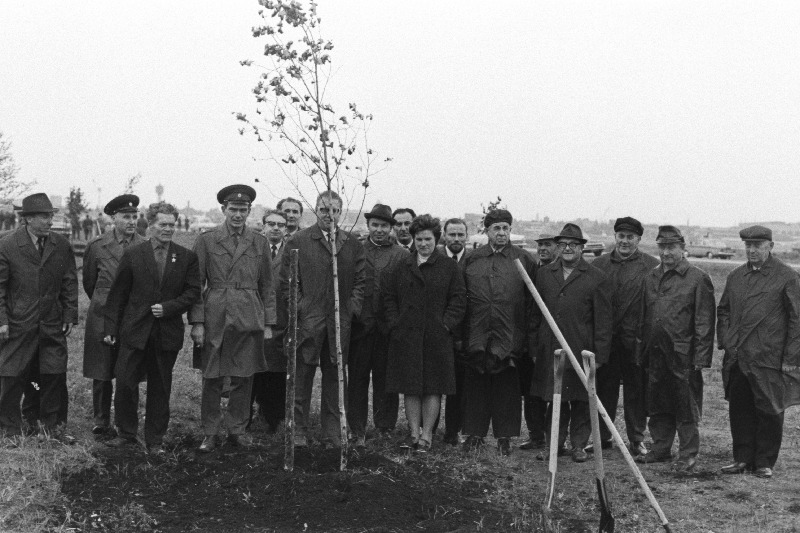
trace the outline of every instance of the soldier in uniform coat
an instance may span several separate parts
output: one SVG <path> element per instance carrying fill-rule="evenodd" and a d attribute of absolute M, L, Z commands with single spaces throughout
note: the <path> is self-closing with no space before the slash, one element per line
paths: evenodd
<path fill-rule="evenodd" d="M 93 418 L 94 425 L 92 430 L 95 435 L 108 434 L 111 430 L 111 404 L 113 396 L 113 374 L 118 352 L 118 345 L 109 346 L 103 342 L 104 324 L 103 308 L 123 253 L 127 247 L 144 243 L 145 239 L 136 233 L 137 216 L 139 201 L 138 196 L 126 194 L 113 199 L 104 207 L 104 212 L 113 218 L 114 229 L 99 236 L 89 242 L 85 250 L 82 270 L 83 288 L 90 300 L 85 326 L 84 343 L 83 376 L 92 380 Z"/>
<path fill-rule="evenodd" d="M 250 417 L 251 395 L 253 375 L 268 370 L 264 354 L 264 341 L 272 338 L 277 319 L 270 250 L 267 238 L 247 227 L 245 223 L 256 195 L 255 189 L 246 185 L 231 185 L 220 190 L 217 197 L 227 220 L 220 226 L 198 237 L 194 248 L 199 260 L 203 297 L 191 310 L 189 320 L 193 325 L 191 335 L 195 345 L 201 348 L 200 365 L 203 375 L 201 406 L 201 421 L 204 437 L 199 450 L 208 453 L 216 448 L 218 435 L 223 428 L 223 414 L 220 406 L 226 377 L 230 380 L 229 400 L 224 422 L 230 444 L 237 446 L 249 447 L 253 443 L 244 433 Z"/>
<path fill-rule="evenodd" d="M 30 423 L 37 418 L 44 428 L 56 436 L 62 436 L 66 420 L 68 398 L 66 376 L 68 355 L 66 338 L 78 320 L 78 285 L 74 255 L 69 240 L 51 231 L 54 209 L 46 193 L 37 193 L 23 199 L 20 215 L 26 221 L 16 231 L 0 241 L 0 433 L 16 435 L 22 432 L 22 416 L 20 404 L 24 392 L 27 404 L 32 404 L 26 418 Z"/>
<path fill-rule="evenodd" d="M 313 383 L 317 367 L 321 367 L 321 419 L 323 440 L 334 447 L 340 445 L 340 413 L 338 401 L 338 381 L 334 305 L 331 239 L 335 240 L 340 308 L 340 333 L 343 361 L 346 365 L 349 351 L 351 322 L 361 314 L 365 282 L 365 263 L 364 248 L 354 235 L 336 228 L 334 236 L 330 235 L 331 226 L 337 227 L 343 203 L 337 193 L 325 191 L 318 196 L 315 210 L 318 222 L 311 227 L 298 231 L 287 243 L 281 270 L 280 285 L 287 302 L 289 297 L 289 251 L 296 248 L 299 252 L 299 267 L 298 322 L 295 417 L 296 427 L 295 447 L 308 446 L 309 422 Z"/>
<path fill-rule="evenodd" d="M 535 279 L 535 285 L 548 309 L 573 352 L 579 355 L 583 349 L 594 352 L 599 366 L 608 360 L 611 342 L 612 321 L 610 281 L 603 272 L 582 259 L 582 248 L 586 241 L 578 225 L 567 223 L 556 238 L 561 254 L 558 260 L 539 269 Z M 576 462 L 585 462 L 588 456 L 585 450 L 591 430 L 589 414 L 588 393 L 571 365 L 567 362 L 563 377 L 558 442 L 560 455 L 564 453 L 563 448 L 566 439 L 568 423 L 572 449 L 572 459 Z M 533 312 L 532 328 L 535 333 L 534 369 L 531 393 L 551 403 L 548 419 L 552 413 L 554 351 L 562 348 L 537 306 Z M 543 459 L 548 456 L 545 451 L 537 457 Z"/>
<path fill-rule="evenodd" d="M 740 236 L 745 243 L 748 262 L 730 273 L 718 309 L 718 344 L 725 352 L 722 371 L 725 394 L 729 407 L 734 462 L 722 468 L 724 474 L 738 474 L 752 469 L 758 477 L 771 479 L 781 446 L 783 433 L 784 413 L 787 408 L 800 403 L 800 285 L 797 272 L 773 255 L 772 230 L 762 226 L 752 226 L 741 230 Z"/>

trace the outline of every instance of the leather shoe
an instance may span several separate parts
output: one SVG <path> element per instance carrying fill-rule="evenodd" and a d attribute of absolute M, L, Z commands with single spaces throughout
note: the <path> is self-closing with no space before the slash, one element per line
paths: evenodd
<path fill-rule="evenodd" d="M 672 459 L 670 454 L 660 454 L 652 450 L 645 454 L 636 457 L 635 461 L 643 464 L 668 462 Z"/>
<path fill-rule="evenodd" d="M 545 446 L 545 440 L 537 440 L 529 439 L 520 444 L 519 449 L 524 450 L 532 450 L 540 448 Z"/>
<path fill-rule="evenodd" d="M 688 457 L 690 458 L 680 459 L 673 464 L 673 470 L 680 472 L 688 473 L 693 471 L 696 465 L 697 461 L 696 457 Z"/>
<path fill-rule="evenodd" d="M 226 437 L 229 444 L 235 447 L 247 448 L 251 448 L 254 446 L 254 442 L 252 438 L 248 435 L 244 434 L 230 434 Z"/>
<path fill-rule="evenodd" d="M 508 437 L 502 437 L 497 439 L 497 446 L 499 451 L 502 455 L 506 456 L 510 455 L 511 451 L 510 440 Z"/>
<path fill-rule="evenodd" d="M 601 448 L 602 450 L 611 449 L 613 446 L 613 441 L 611 440 L 606 440 L 601 442 Z M 594 445 L 588 445 L 584 450 L 585 452 L 590 453 L 594 453 Z"/>
<path fill-rule="evenodd" d="M 95 425 L 92 429 L 92 433 L 95 435 L 101 435 L 107 432 L 109 428 L 108 426 L 99 425 Z"/>
<path fill-rule="evenodd" d="M 454 446 L 458 446 L 460 442 L 458 434 L 445 434 L 443 441 L 446 444 Z"/>
<path fill-rule="evenodd" d="M 588 453 L 583 449 L 577 448 L 572 451 L 572 460 L 577 463 L 582 463 L 588 461 Z"/>
<path fill-rule="evenodd" d="M 541 461 L 545 461 L 549 460 L 549 447 L 545 447 L 544 449 L 537 454 L 536 459 Z M 562 446 L 557 453 L 557 457 L 561 457 L 567 455 L 570 451 Z"/>
<path fill-rule="evenodd" d="M 645 455 L 648 451 L 643 442 L 634 442 L 630 444 L 629 448 L 631 455 L 635 457 Z"/>
<path fill-rule="evenodd" d="M 476 436 L 472 435 L 467 437 L 463 444 L 463 451 L 467 452 L 479 449 L 483 447 L 484 443 L 483 438 Z"/>
<path fill-rule="evenodd" d="M 754 475 L 760 478 L 769 479 L 773 477 L 773 470 L 769 467 L 759 467 L 754 471 Z"/>
<path fill-rule="evenodd" d="M 748 468 L 747 463 L 743 462 L 734 462 L 734 463 L 721 467 L 721 472 L 724 474 L 741 474 L 745 472 Z"/>
<path fill-rule="evenodd" d="M 136 443 L 136 438 L 131 438 L 120 436 L 118 436 L 110 440 L 105 443 L 107 447 L 108 446 L 114 448 L 119 448 L 119 447 L 135 445 Z"/>
<path fill-rule="evenodd" d="M 217 446 L 217 442 L 216 435 L 208 435 L 204 437 L 204 438 L 201 444 L 198 449 L 199 452 L 204 453 L 209 453 L 215 450 Z"/>

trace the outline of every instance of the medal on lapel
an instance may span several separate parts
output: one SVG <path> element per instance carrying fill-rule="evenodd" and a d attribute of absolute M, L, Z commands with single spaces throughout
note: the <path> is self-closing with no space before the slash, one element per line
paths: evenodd
<path fill-rule="evenodd" d="M 173 253 L 172 256 L 171 262 L 174 263 L 176 262 L 176 253 Z"/>

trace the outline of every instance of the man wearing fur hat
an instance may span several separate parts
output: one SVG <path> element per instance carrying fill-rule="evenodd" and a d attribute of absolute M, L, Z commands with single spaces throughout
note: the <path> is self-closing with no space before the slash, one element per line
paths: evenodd
<path fill-rule="evenodd" d="M 800 285 L 797 272 L 783 263 L 771 253 L 773 246 L 771 229 L 761 226 L 753 226 L 741 230 L 740 237 L 744 242 L 748 262 L 730 273 L 718 309 L 717 335 L 719 348 L 725 350 L 723 362 L 723 382 L 729 406 L 734 462 L 722 468 L 722 473 L 735 474 L 751 470 L 759 477 L 770 478 L 781 447 L 785 409 L 800 402 Z"/>
<path fill-rule="evenodd" d="M 597 373 L 597 393 L 612 421 L 615 421 L 621 381 L 624 389 L 624 416 L 627 435 L 632 455 L 637 456 L 647 452 L 643 443 L 647 420 L 645 400 L 646 377 L 643 368 L 635 359 L 637 326 L 640 316 L 644 277 L 660 263 L 656 258 L 639 250 L 639 245 L 643 232 L 642 223 L 631 217 L 617 218 L 614 226 L 615 236 L 615 247 L 610 254 L 605 254 L 593 261 L 592 265 L 604 271 L 611 281 L 612 288 L 613 329 L 610 359 Z M 612 444 L 611 435 L 605 424 L 601 424 L 602 448 L 610 448 Z"/>
<path fill-rule="evenodd" d="M 656 241 L 662 263 L 646 275 L 642 305 L 641 337 L 643 345 L 642 363 L 646 369 L 648 381 L 647 398 L 648 427 L 653 441 L 652 449 L 635 460 L 644 463 L 671 461 L 671 449 L 676 433 L 679 439 L 679 457 L 673 468 L 680 471 L 689 472 L 695 468 L 700 441 L 698 426 L 702 413 L 703 381 L 701 369 L 711 366 L 713 350 L 715 311 L 714 287 L 708 274 L 691 264 L 684 258 L 685 241 L 679 229 L 673 226 L 660 226 Z"/>

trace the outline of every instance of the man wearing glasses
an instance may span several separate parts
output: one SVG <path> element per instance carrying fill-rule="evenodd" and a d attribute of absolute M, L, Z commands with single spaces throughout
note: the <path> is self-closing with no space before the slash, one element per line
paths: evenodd
<path fill-rule="evenodd" d="M 560 259 L 540 268 L 535 279 L 536 287 L 571 349 L 577 355 L 584 349 L 595 353 L 598 367 L 608 360 L 611 343 L 612 321 L 610 280 L 601 270 L 587 263 L 582 257 L 583 244 L 587 243 L 578 225 L 568 223 L 555 238 L 560 252 Z M 587 392 L 571 365 L 567 362 L 563 377 L 558 442 L 558 455 L 566 454 L 565 445 L 568 423 L 572 447 L 572 459 L 576 462 L 585 462 L 589 456 L 585 450 L 591 432 Z M 534 308 L 532 324 L 535 335 L 534 368 L 532 394 L 552 403 L 547 418 L 552 414 L 554 351 L 561 348 L 560 344 L 538 308 Z M 537 458 L 544 460 L 549 454 L 545 450 Z"/>

